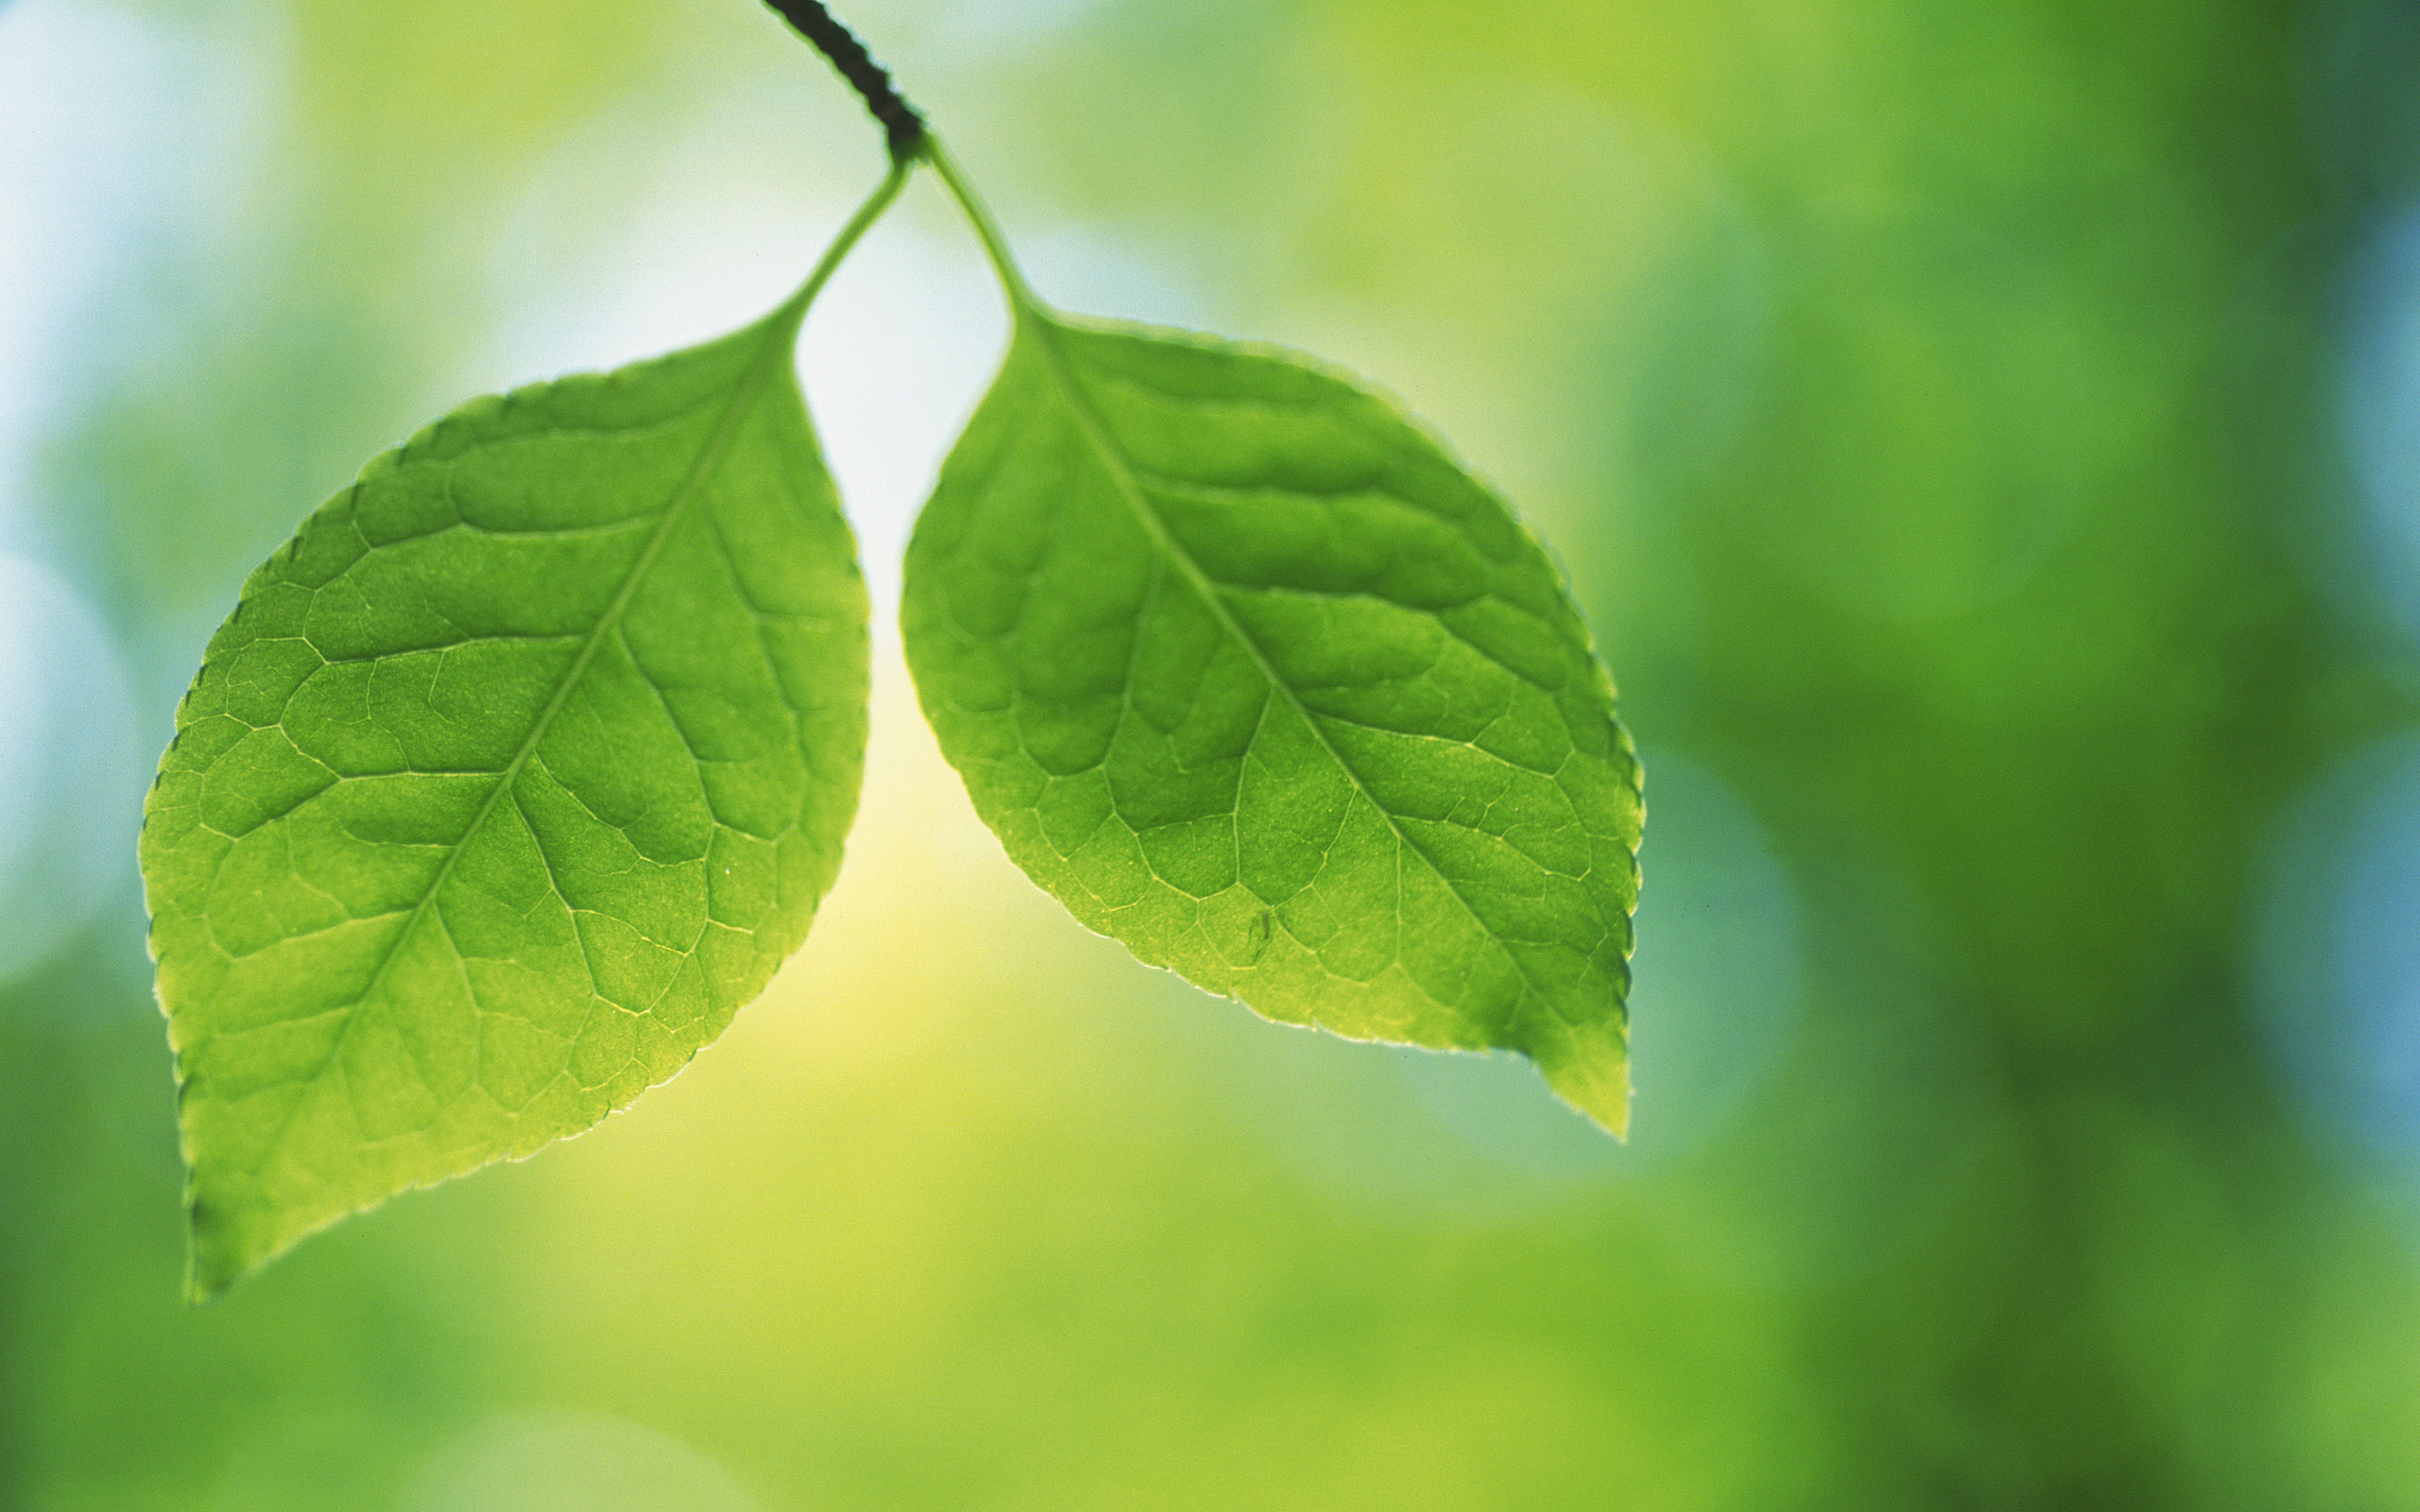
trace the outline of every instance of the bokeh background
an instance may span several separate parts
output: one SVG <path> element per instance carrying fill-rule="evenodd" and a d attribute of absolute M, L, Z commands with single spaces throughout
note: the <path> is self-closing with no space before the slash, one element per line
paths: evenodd
<path fill-rule="evenodd" d="M 1026 885 L 978 824 L 914 713 L 890 620 L 908 523 L 999 352 L 1005 320 L 967 232 L 925 181 L 850 263 L 807 327 L 803 364 L 877 593 L 876 722 L 862 821 L 812 940 L 768 994 L 683 1075 L 588 1136 L 343 1224 L 207 1310 L 186 1310 L 168 1053 L 149 992 L 132 832 L 176 697 L 244 574 L 366 458 L 467 395 L 688 344 L 772 304 L 881 169 L 879 139 L 844 89 L 752 0 L 0 0 L 0 1506 L 53 1512 L 779 1512 L 904 1508 L 2420 1508 L 2420 9 L 2391 0 L 859 0 L 845 9 L 952 141 L 1057 302 L 1305 346 L 1404 395 L 1556 542 L 1609 652 L 1650 770 L 1633 1143 L 1616 1147 L 1548 1097 L 1526 1063 L 1358 1047 L 1270 1025 L 1134 964 Z"/>

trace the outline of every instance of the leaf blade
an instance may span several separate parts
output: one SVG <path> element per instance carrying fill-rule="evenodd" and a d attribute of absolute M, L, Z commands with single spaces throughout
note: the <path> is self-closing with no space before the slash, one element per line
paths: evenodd
<path fill-rule="evenodd" d="M 178 1057 L 197 1295 L 206 1296 L 345 1212 L 586 1128 L 686 1062 L 795 949 L 835 871 L 862 772 L 867 667 L 865 591 L 788 363 L 804 295 L 743 332 L 648 363 L 471 403 L 373 463 L 251 578 L 199 672 L 148 804 L 142 850 L 164 1003 Z"/>
<path fill-rule="evenodd" d="M 944 470 L 909 548 L 903 622 L 911 669 L 944 751 L 1014 860 L 1090 927 L 1267 1016 L 1367 1040 L 1529 1053 L 1564 1097 L 1617 1132 L 1627 1117 L 1625 988 L 1641 811 L 1635 756 L 1613 712 L 1613 690 L 1558 571 L 1511 512 L 1392 406 L 1341 376 L 1290 353 L 1141 328 L 1065 322 L 1023 301 L 1004 369 Z"/>

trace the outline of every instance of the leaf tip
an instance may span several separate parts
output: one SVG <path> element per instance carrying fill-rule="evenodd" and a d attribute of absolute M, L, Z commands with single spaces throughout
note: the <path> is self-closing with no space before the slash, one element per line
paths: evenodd
<path fill-rule="evenodd" d="M 187 1261 L 184 1292 L 188 1306 L 200 1307 L 218 1301 L 233 1287 L 289 1247 L 300 1235 L 281 1238 L 265 1235 L 240 1220 L 240 1210 L 229 1211 L 197 1196 L 187 1200 Z"/>
<path fill-rule="evenodd" d="M 1627 1142 L 1633 1089 L 1628 1068 L 1626 1025 L 1618 1024 L 1576 1027 L 1561 1043 L 1533 1056 L 1540 1070 L 1555 1093 L 1619 1141 Z"/>
<path fill-rule="evenodd" d="M 246 1268 L 233 1261 L 222 1239 L 216 1237 L 217 1228 L 199 1202 L 187 1206 L 187 1261 L 185 1269 L 184 1298 L 188 1308 L 202 1308 L 221 1298 Z"/>

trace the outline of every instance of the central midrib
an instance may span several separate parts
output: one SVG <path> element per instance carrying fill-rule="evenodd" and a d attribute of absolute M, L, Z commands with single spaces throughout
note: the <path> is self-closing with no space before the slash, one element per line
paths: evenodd
<path fill-rule="evenodd" d="M 1148 536 L 1192 585 L 1220 627 L 1245 649 L 1272 688 L 1287 700 L 1355 790 L 1384 820 L 1401 844 L 1416 854 L 1488 939 L 1511 963 L 1528 988 L 1551 1006 L 1551 996 L 1515 952 L 1503 942 L 1429 852 L 1372 793 L 1320 724 L 1319 713 L 1306 706 L 1279 674 L 1255 639 L 1235 619 L 1210 578 L 1167 527 L 1143 492 L 1133 468 L 1073 374 L 1071 362 L 1060 345 L 1056 325 L 1043 311 L 1022 306 L 1018 312 L 1018 327 L 1033 329 L 1054 381 L 1065 396 L 1079 424 Z M 1397 902 L 1399 936 L 1405 924 L 1400 895 Z"/>
<path fill-rule="evenodd" d="M 745 415 L 773 369 L 770 357 L 786 350 L 786 323 L 771 323 L 764 345 L 735 386 L 703 448 L 666 506 L 665 518 L 641 551 L 517 750 L 498 775 L 496 782 L 442 862 L 423 896 L 378 961 L 360 994 L 343 1010 L 347 1017 L 322 1061 L 296 1083 L 306 1088 L 326 1074 L 345 1046 L 357 1008 L 381 983 L 407 939 L 433 905 L 458 860 L 508 794 L 605 642 L 625 612 L 687 507 L 728 453 Z M 305 1099 L 300 1097 L 264 1150 L 262 1165 L 284 1142 Z"/>

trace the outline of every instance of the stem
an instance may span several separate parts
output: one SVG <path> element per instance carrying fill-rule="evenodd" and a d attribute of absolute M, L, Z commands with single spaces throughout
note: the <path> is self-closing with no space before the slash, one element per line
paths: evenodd
<path fill-rule="evenodd" d="M 845 257 L 902 191 L 914 167 L 915 159 L 895 159 L 886 177 L 839 231 L 805 282 L 778 313 L 796 326 Z"/>
<path fill-rule="evenodd" d="M 898 192 L 906 175 L 920 161 L 930 164 L 967 216 L 981 242 L 1019 320 L 1047 311 L 1015 264 L 997 224 L 939 137 L 929 130 L 922 114 L 902 97 L 886 69 L 872 58 L 860 41 L 819 0 L 765 0 L 766 4 L 823 54 L 864 99 L 870 112 L 887 129 L 894 169 L 876 195 L 850 224 L 801 295 L 809 301 L 838 261 Z"/>
<path fill-rule="evenodd" d="M 925 132 L 921 150 L 922 158 L 930 164 L 960 207 L 980 240 L 1018 318 L 1048 309 L 1026 281 L 1009 249 L 1004 235 L 981 199 L 937 135 Z"/>
<path fill-rule="evenodd" d="M 893 163 L 908 163 L 915 159 L 926 134 L 923 115 L 901 95 L 886 69 L 873 58 L 862 43 L 819 0 L 766 0 L 767 4 L 827 58 L 847 82 L 858 91 L 870 112 L 886 129 Z"/>

